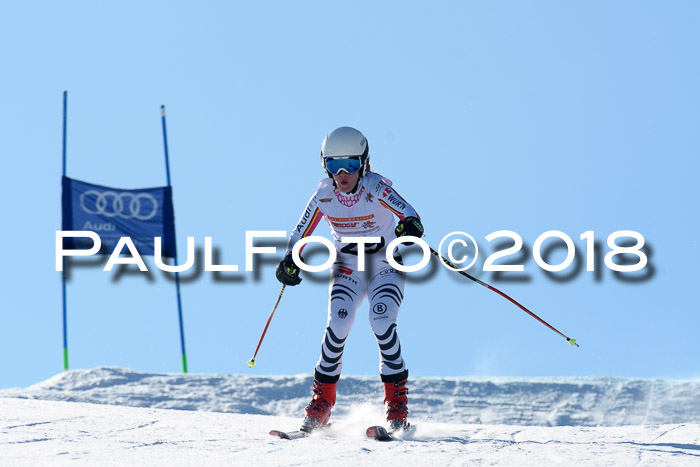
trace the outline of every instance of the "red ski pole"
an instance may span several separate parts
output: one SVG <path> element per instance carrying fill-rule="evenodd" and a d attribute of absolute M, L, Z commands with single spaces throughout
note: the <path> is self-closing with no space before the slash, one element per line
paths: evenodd
<path fill-rule="evenodd" d="M 431 253 L 440 259 L 458 273 L 500 295 L 508 300 L 550 329 L 567 340 L 571 346 L 579 347 L 575 339 L 568 337 L 555 328 L 508 295 L 496 288 L 474 277 L 463 271 L 459 271 L 455 265 L 441 255 L 431 247 L 430 248 Z"/>
<path fill-rule="evenodd" d="M 252 359 L 248 361 L 248 366 L 252 368 L 256 365 L 255 359 L 257 355 L 259 349 L 264 338 L 271 321 L 273 317 L 277 307 L 279 304 L 286 286 L 287 285 L 283 285 L 281 289 L 280 293 L 269 317 L 266 324 L 262 334 L 258 343 Z"/>

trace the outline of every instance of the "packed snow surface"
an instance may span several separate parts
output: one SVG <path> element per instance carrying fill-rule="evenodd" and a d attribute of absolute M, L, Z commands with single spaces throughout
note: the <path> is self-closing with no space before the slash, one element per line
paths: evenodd
<path fill-rule="evenodd" d="M 28 388 L 0 390 L 0 465 L 35 465 L 39 464 L 142 465 L 313 465 L 329 461 L 337 465 L 404 465 L 408 464 L 463 465 L 559 465 L 571 463 L 586 465 L 700 465 L 700 382 L 609 378 L 410 378 L 410 419 L 417 428 L 399 442 L 383 443 L 364 438 L 365 427 L 383 422 L 382 389 L 377 377 L 343 377 L 338 388 L 338 402 L 333 412 L 331 428 L 301 440 L 281 440 L 268 435 L 270 429 L 293 430 L 299 426 L 313 379 L 309 375 L 263 377 L 140 373 L 118 367 L 66 372 Z"/>

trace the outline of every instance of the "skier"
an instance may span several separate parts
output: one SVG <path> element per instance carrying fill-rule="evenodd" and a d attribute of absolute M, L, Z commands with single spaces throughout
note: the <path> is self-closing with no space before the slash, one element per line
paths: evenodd
<path fill-rule="evenodd" d="M 380 359 L 379 371 L 384 386 L 387 421 L 391 432 L 407 427 L 407 387 L 408 370 L 402 356 L 396 328 L 396 320 L 403 297 L 404 274 L 390 266 L 386 258 L 386 245 L 397 236 L 423 236 L 424 230 L 417 212 L 393 189 L 391 181 L 371 171 L 368 141 L 360 131 L 350 127 L 339 127 L 329 133 L 322 142 L 321 160 L 328 177 L 321 180 L 316 191 L 308 203 L 297 226 L 290 235 L 285 256 L 277 267 L 276 276 L 281 283 L 291 286 L 298 285 L 302 280 L 299 276 L 300 268 L 294 263 L 291 252 L 295 244 L 301 239 L 312 234 L 322 217 L 330 224 L 338 257 L 331 268 L 327 325 L 321 347 L 321 355 L 315 367 L 312 399 L 306 408 L 302 429 L 308 432 L 328 423 L 332 408 L 336 401 L 336 389 L 342 367 L 342 358 L 345 342 L 355 319 L 356 313 L 365 297 L 369 300 L 369 319 L 379 347 Z M 358 271 L 358 243 L 344 243 L 341 237 L 380 237 L 380 242 L 364 245 L 365 271 Z M 390 254 L 401 265 L 401 255 L 396 247 Z M 400 219 L 395 225 L 394 214 Z"/>

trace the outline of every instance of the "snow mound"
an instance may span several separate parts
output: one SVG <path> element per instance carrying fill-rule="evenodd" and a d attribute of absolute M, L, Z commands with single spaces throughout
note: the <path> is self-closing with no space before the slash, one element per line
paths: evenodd
<path fill-rule="evenodd" d="M 409 400 L 412 419 L 428 422 L 471 424 L 538 426 L 614 426 L 700 423 L 700 381 L 641 380 L 606 377 L 574 378 L 411 378 Z M 144 373 L 122 368 L 102 367 L 97 369 L 67 371 L 28 388 L 0 390 L 0 397 L 78 402 L 124 406 L 257 415 L 272 415 L 299 418 L 309 398 L 313 378 L 309 375 L 287 376 L 200 375 L 196 374 L 160 374 Z M 378 377 L 342 376 L 338 389 L 338 402 L 334 411 L 334 418 L 352 420 L 353 414 L 368 412 L 381 416 L 382 406 L 382 388 Z"/>

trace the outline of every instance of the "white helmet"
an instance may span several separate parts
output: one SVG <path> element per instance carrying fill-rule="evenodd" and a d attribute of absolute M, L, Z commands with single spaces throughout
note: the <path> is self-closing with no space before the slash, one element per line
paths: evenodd
<path fill-rule="evenodd" d="M 360 176 L 363 176 L 369 169 L 369 145 L 366 138 L 361 132 L 354 128 L 350 127 L 339 127 L 328 133 L 322 143 L 321 156 L 324 169 L 328 171 L 325 159 L 327 157 L 360 157 L 361 165 Z"/>

